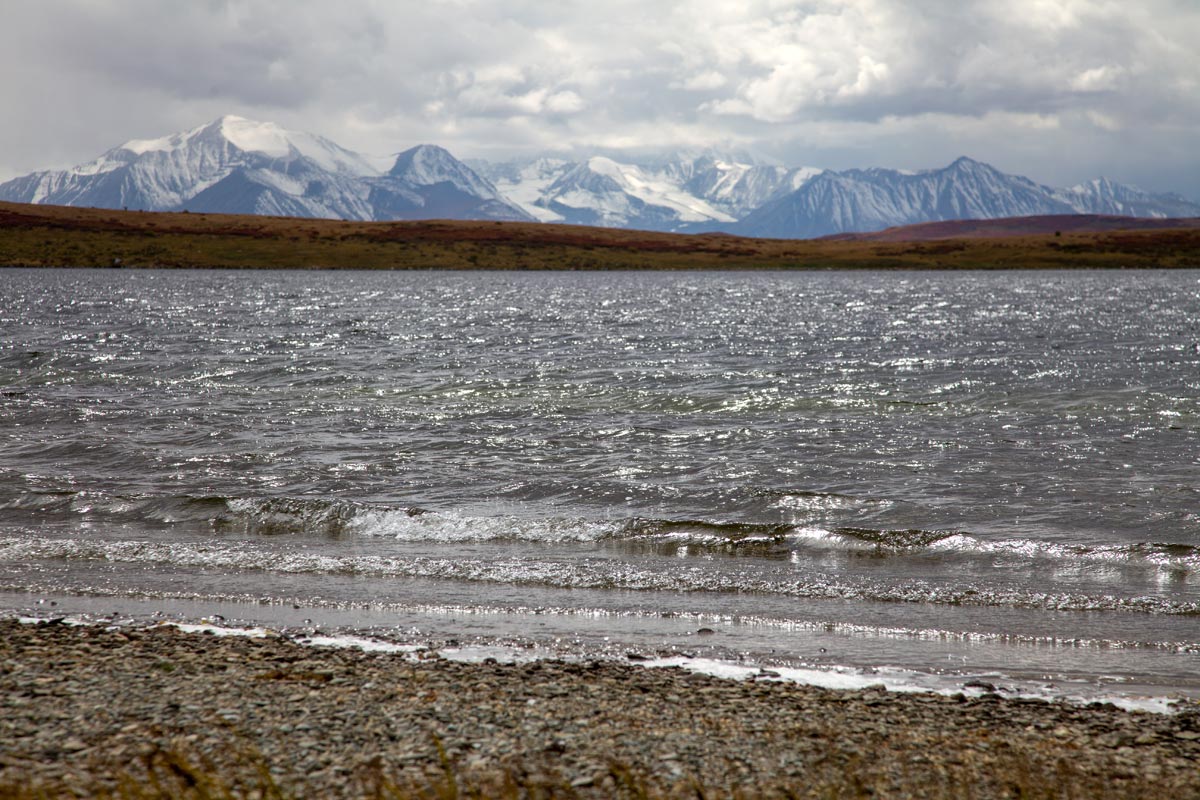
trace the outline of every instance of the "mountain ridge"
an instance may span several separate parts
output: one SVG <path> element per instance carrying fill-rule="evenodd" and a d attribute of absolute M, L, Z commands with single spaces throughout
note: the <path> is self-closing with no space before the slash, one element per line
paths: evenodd
<path fill-rule="evenodd" d="M 317 135 L 283 129 L 278 125 L 227 115 L 195 128 L 154 139 L 132 139 L 83 164 L 68 170 L 37 172 L 0 184 L 0 199 L 22 202 L 170 211 L 186 210 L 215 213 L 241 213 L 360 220 L 418 218 L 444 216 L 472 219 L 529 220 L 528 215 L 507 201 L 485 180 L 437 146 L 418 146 L 398 155 L 390 170 L 381 171 L 366 158 Z"/>
<path fill-rule="evenodd" d="M 1153 218 L 1200 216 L 1200 205 L 1175 194 L 1153 194 L 1101 177 L 1067 188 L 1053 188 L 962 155 L 946 166 L 913 172 L 876 167 L 836 171 L 766 163 L 746 154 L 711 149 L 679 151 L 633 163 L 603 154 L 580 159 L 540 158 L 498 163 L 461 161 L 437 144 L 421 144 L 399 153 L 387 164 L 344 148 L 323 137 L 229 114 L 194 128 L 153 139 L 132 139 L 70 170 L 42 170 L 0 184 L 0 200 L 113 208 L 258 214 L 358 220 L 427 219 L 436 218 L 555 222 L 668 232 L 721 232 L 764 238 L 816 238 L 850 232 L 867 233 L 905 225 L 961 219 L 995 219 L 1037 215 L 1100 214 Z"/>

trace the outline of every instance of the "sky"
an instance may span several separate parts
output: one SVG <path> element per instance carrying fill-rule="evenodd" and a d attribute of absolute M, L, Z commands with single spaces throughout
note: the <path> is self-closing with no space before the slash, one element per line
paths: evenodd
<path fill-rule="evenodd" d="M 1102 175 L 1153 191 L 1174 191 L 1200 201 L 1200 0 L 655 0 L 180 0 L 5 0 L 0 37 L 0 109 L 0 181 L 38 169 L 80 164 L 129 139 L 158 137 L 232 113 L 326 136 L 353 150 L 382 156 L 421 143 L 439 143 L 460 158 L 508 159 L 552 151 L 575 153 L 736 147 L 793 166 L 931 168 L 964 154 L 1050 185 L 1064 186 Z"/>

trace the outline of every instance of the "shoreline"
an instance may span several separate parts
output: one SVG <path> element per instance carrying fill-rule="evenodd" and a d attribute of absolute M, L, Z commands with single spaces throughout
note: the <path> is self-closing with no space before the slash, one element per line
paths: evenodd
<path fill-rule="evenodd" d="M 95 794 L 124 780 L 178 781 L 220 797 L 262 795 L 264 775 L 281 796 L 380 797 L 456 796 L 475 787 L 485 796 L 516 796 L 504 786 L 563 797 L 648 796 L 749 796 L 847 796 L 1000 797 L 1026 793 L 1098 797 L 1200 797 L 1200 710 L 1189 708 L 1172 715 L 1125 712 L 1105 703 L 1081 706 L 1030 700 L 818 688 L 790 683 L 727 680 L 677 669 L 592 663 L 468 664 L 440 659 L 306 646 L 281 638 L 224 637 L 185 632 L 171 627 L 109 629 L 0 619 L 0 798 Z"/>

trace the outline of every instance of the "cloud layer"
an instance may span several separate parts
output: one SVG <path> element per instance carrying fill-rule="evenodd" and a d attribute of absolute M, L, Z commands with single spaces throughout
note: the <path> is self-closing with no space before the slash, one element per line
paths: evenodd
<path fill-rule="evenodd" d="M 231 112 L 322 133 L 354 149 L 386 154 L 425 140 L 441 143 L 461 156 L 499 157 L 548 149 L 647 149 L 725 143 L 746 146 L 796 164 L 936 166 L 964 153 L 1049 182 L 1065 183 L 1099 173 L 1200 197 L 1200 164 L 1193 146 L 1200 120 L 1200 7 L 1192 0 L 961 0 L 952 4 L 929 0 L 686 0 L 674 3 L 489 0 L 324 3 L 306 0 L 211 0 L 176 4 L 151 0 L 56 0 L 7 8 L 0 36 L 0 67 L 12 78 L 1 83 L 7 124 L 0 134 L 0 175 L 78 162 L 128 138 L 155 136 Z"/>

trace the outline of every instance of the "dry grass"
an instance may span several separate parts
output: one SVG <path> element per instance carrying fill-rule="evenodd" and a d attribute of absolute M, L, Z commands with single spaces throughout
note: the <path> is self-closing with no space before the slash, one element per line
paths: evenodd
<path fill-rule="evenodd" d="M 391 773 L 378 757 L 365 760 L 348 772 L 338 796 L 376 800 L 584 800 L 588 798 L 620 798 L 624 800 L 666 800 L 732 798 L 739 800 L 859 800 L 867 798 L 921 798 L 931 800 L 1006 798 L 1025 800 L 1153 800 L 1200 797 L 1200 787 L 1182 790 L 1139 778 L 1116 780 L 1086 774 L 1063 757 L 1044 764 L 1013 754 L 995 761 L 982 773 L 978 768 L 921 769 L 862 762 L 818 768 L 801 779 L 748 780 L 735 785 L 713 785 L 696 776 L 663 779 L 635 766 L 613 762 L 597 781 L 573 785 L 559 775 L 526 769 L 519 764 L 483 771 L 466 770 L 453 761 L 435 738 L 439 765 L 418 772 Z M 102 800 L 288 800 L 329 795 L 306 785 L 303 778 L 286 774 L 286 765 L 272 765 L 250 746 L 243 745 L 221 766 L 181 745 L 168 748 L 154 747 L 136 763 L 107 772 L 88 771 L 82 780 L 24 781 L 0 770 L 0 800 L 61 800 L 65 798 L 98 798 Z"/>
<path fill-rule="evenodd" d="M 380 223 L 208 214 L 130 212 L 0 203 L 0 266 L 436 269 L 588 270 L 637 269 L 854 269 L 1159 268 L 1200 267 L 1200 228 L 1068 232 L 987 237 L 968 230 L 966 238 L 903 242 L 865 238 L 842 240 L 763 240 L 720 235 L 688 235 L 527 223 L 425 221 Z"/>

